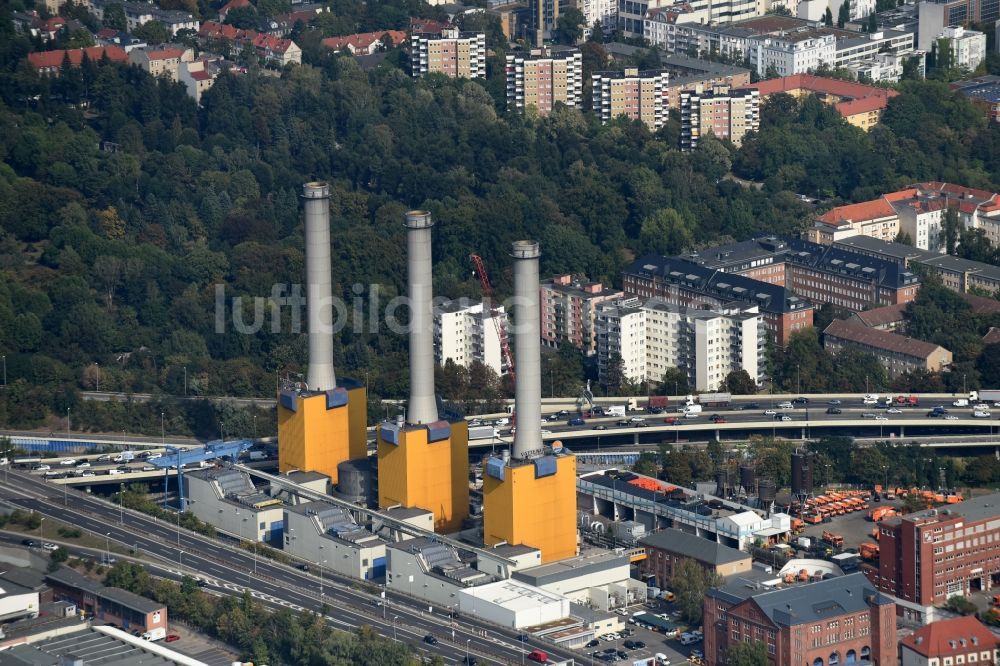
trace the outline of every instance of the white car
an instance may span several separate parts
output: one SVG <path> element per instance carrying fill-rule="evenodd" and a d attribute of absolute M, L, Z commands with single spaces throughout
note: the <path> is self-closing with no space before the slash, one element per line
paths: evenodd
<path fill-rule="evenodd" d="M 510 422 L 508 418 L 498 418 L 494 423 L 494 425 L 499 426 L 505 426 L 509 424 Z"/>
<path fill-rule="evenodd" d="M 51 552 L 56 550 L 60 547 L 50 542 L 45 542 L 41 544 L 41 548 L 47 551 Z"/>
<path fill-rule="evenodd" d="M 87 461 L 82 461 L 76 464 L 77 469 L 78 468 L 88 468 L 92 465 Z"/>
<path fill-rule="evenodd" d="M 793 403 L 789 401 L 786 401 L 778 403 L 777 407 L 780 409 L 793 409 L 794 407 Z"/>
<path fill-rule="evenodd" d="M 777 417 L 776 418 L 776 419 L 783 422 L 792 420 L 790 416 L 786 415 L 781 415 Z"/>
<path fill-rule="evenodd" d="M 87 471 L 82 472 L 80 476 L 83 477 L 92 477 L 96 476 L 95 472 L 87 470 Z"/>
<path fill-rule="evenodd" d="M 774 416 L 778 413 L 776 411 L 772 409 L 768 409 L 763 412 L 763 415 L 768 416 Z"/>
<path fill-rule="evenodd" d="M 987 419 L 991 418 L 991 414 L 989 411 L 981 410 L 977 410 L 972 413 L 973 418 L 987 418 Z"/>
<path fill-rule="evenodd" d="M 885 421 L 889 418 L 883 415 L 876 415 L 875 420 L 881 421 Z"/>
<path fill-rule="evenodd" d="M 641 417 L 632 417 L 629 422 L 635 424 L 640 423 L 644 423 L 645 419 Z"/>
<path fill-rule="evenodd" d="M 146 458 L 146 460 L 153 460 L 158 459 L 163 457 L 163 453 L 150 453 Z"/>
<path fill-rule="evenodd" d="M 52 470 L 50 466 L 46 464 L 40 464 L 32 468 L 36 471 L 47 471 Z"/>
<path fill-rule="evenodd" d="M 890 408 L 887 410 L 887 414 L 901 414 L 904 412 L 903 411 L 897 408 L 893 407 L 894 408 Z"/>
<path fill-rule="evenodd" d="M 959 420 L 959 417 L 955 415 L 947 415 L 943 417 L 946 420 Z"/>
<path fill-rule="evenodd" d="M 60 464 L 64 466 L 70 466 L 75 465 L 77 464 L 77 460 L 70 458 L 61 461 Z"/>

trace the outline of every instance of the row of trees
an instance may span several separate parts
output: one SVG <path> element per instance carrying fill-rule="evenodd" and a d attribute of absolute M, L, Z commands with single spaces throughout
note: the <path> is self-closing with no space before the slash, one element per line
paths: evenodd
<path fill-rule="evenodd" d="M 362 626 L 354 633 L 332 630 L 324 618 L 328 611 L 295 613 L 287 608 L 271 613 L 247 592 L 241 597 L 218 597 L 204 593 L 193 578 L 185 576 L 180 584 L 165 579 L 155 579 L 139 564 L 119 562 L 106 573 L 105 584 L 148 597 L 166 605 L 171 617 L 188 623 L 198 630 L 233 646 L 247 659 L 257 663 L 282 663 L 309 666 L 352 666 L 356 664 L 370 664 L 374 666 L 389 666 L 443 663 L 438 656 L 431 660 L 420 660 L 406 643 L 387 640 L 368 626 Z"/>

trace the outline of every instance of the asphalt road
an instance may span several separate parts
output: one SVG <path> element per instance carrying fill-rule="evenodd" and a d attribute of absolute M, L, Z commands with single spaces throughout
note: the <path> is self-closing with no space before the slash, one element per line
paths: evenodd
<path fill-rule="evenodd" d="M 319 577 L 260 557 L 219 541 L 206 538 L 164 522 L 71 490 L 65 502 L 63 490 L 24 473 L 8 472 L 7 477 L 0 476 L 0 499 L 8 503 L 81 528 L 125 547 L 138 549 L 138 556 L 178 564 L 178 570 L 190 570 L 209 583 L 209 589 L 240 594 L 247 588 L 257 598 L 270 605 L 319 612 L 326 606 L 326 617 L 332 626 L 349 631 L 362 625 L 369 625 L 385 636 L 409 643 L 420 653 L 441 655 L 447 663 L 460 663 L 468 650 L 482 660 L 513 660 L 535 648 L 542 648 L 555 660 L 581 656 L 535 642 L 526 642 L 523 649 L 513 634 L 462 616 L 453 624 L 437 609 L 432 613 L 410 600 L 391 593 L 387 607 L 377 607 L 372 596 L 350 588 L 350 581 L 325 575 L 321 594 Z M 432 647 L 421 640 L 430 633 L 440 641 Z"/>

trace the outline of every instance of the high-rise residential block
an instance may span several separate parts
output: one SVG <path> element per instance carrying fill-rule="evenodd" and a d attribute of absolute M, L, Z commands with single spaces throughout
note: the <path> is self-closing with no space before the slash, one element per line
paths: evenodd
<path fill-rule="evenodd" d="M 759 110 L 760 100 L 759 92 L 753 88 L 732 89 L 725 86 L 717 86 L 709 90 L 683 91 L 680 96 L 681 126 L 681 149 L 687 151 L 695 149 L 701 138 L 709 135 L 728 140 L 737 146 L 741 145 L 744 136 L 749 132 L 759 130 L 760 114 Z"/>
<path fill-rule="evenodd" d="M 440 303 L 434 310 L 434 345 L 436 360 L 443 367 L 449 360 L 466 368 L 476 361 L 491 368 L 499 375 L 505 375 L 508 370 L 503 360 L 502 349 L 494 314 L 505 331 L 507 317 L 503 307 L 499 306 L 493 312 L 482 303 L 476 303 L 461 299 Z"/>
<path fill-rule="evenodd" d="M 485 33 L 462 32 L 454 28 L 445 28 L 439 33 L 414 33 L 411 37 L 411 72 L 415 79 L 432 73 L 440 73 L 452 78 L 486 78 L 486 56 Z"/>
<path fill-rule="evenodd" d="M 762 382 L 766 358 L 766 331 L 763 316 L 756 306 L 735 305 L 709 310 L 677 306 L 655 298 L 643 300 L 632 298 L 603 304 L 598 308 L 598 368 L 601 381 L 606 381 L 616 358 L 620 358 L 622 374 L 631 382 L 661 382 L 668 370 L 675 367 L 687 373 L 690 384 L 700 391 L 713 391 L 723 387 L 726 376 L 732 371 L 743 369 L 758 383 Z"/>
<path fill-rule="evenodd" d="M 550 347 L 557 347 L 564 342 L 574 346 L 588 356 L 593 355 L 596 351 L 596 334 L 597 306 L 601 303 L 623 297 L 623 291 L 605 287 L 601 282 L 588 282 L 585 278 L 579 279 L 567 274 L 556 276 L 540 285 L 541 339 L 544 344 Z"/>
<path fill-rule="evenodd" d="M 668 119 L 669 98 L 668 87 L 669 74 L 662 70 L 652 70 L 640 71 L 634 68 L 627 68 L 622 72 L 595 72 L 592 76 L 592 110 L 606 123 L 619 116 L 641 121 L 652 131 L 659 129 Z"/>
<path fill-rule="evenodd" d="M 529 53 L 515 53 L 506 56 L 506 85 L 508 109 L 523 111 L 533 107 L 539 115 L 547 115 L 558 102 L 579 110 L 582 102 L 582 54 L 577 48 L 554 49 L 545 48 L 533 50 Z"/>

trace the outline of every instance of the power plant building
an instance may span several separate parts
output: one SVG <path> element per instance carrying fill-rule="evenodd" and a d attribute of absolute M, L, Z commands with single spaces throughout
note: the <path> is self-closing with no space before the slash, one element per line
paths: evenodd
<path fill-rule="evenodd" d="M 431 247 L 433 220 L 428 212 L 412 211 L 406 214 L 408 258 L 408 291 L 411 313 L 409 341 L 410 394 L 405 420 L 380 424 L 377 431 L 379 486 L 379 507 L 386 508 L 397 506 L 422 509 L 433 512 L 436 532 L 458 531 L 469 512 L 468 428 L 465 419 L 449 422 L 439 418 L 434 385 L 435 368 L 432 284 L 432 258 Z"/>
<path fill-rule="evenodd" d="M 292 506 L 286 506 L 284 510 L 284 551 L 312 563 L 317 567 L 359 580 L 371 580 L 385 576 L 386 560 L 386 541 L 359 524 L 342 508 L 320 501 L 316 501 Z"/>
<path fill-rule="evenodd" d="M 258 490 L 246 472 L 221 468 L 195 471 L 185 474 L 187 507 L 198 519 L 232 535 L 255 542 L 267 542 L 277 547 L 281 546 L 284 521 L 284 507 L 282 501 Z"/>
<path fill-rule="evenodd" d="M 483 478 L 484 541 L 488 547 L 500 543 L 529 546 L 540 550 L 542 564 L 577 555 L 576 508 L 576 457 L 560 446 L 543 447 L 541 433 L 540 318 L 538 265 L 540 254 L 538 243 L 531 241 L 518 241 L 513 244 L 515 302 L 513 310 L 516 372 L 515 409 L 518 424 L 511 453 L 487 458 Z"/>
<path fill-rule="evenodd" d="M 311 182 L 304 185 L 307 290 L 308 334 L 309 356 L 306 383 L 296 385 L 286 385 L 279 390 L 277 403 L 279 454 L 279 470 L 284 473 L 295 470 L 319 472 L 329 477 L 335 485 L 338 478 L 338 464 L 346 460 L 367 457 L 367 396 L 365 387 L 348 379 L 337 383 L 333 363 L 332 279 L 329 207 L 329 186 L 322 182 Z"/>

